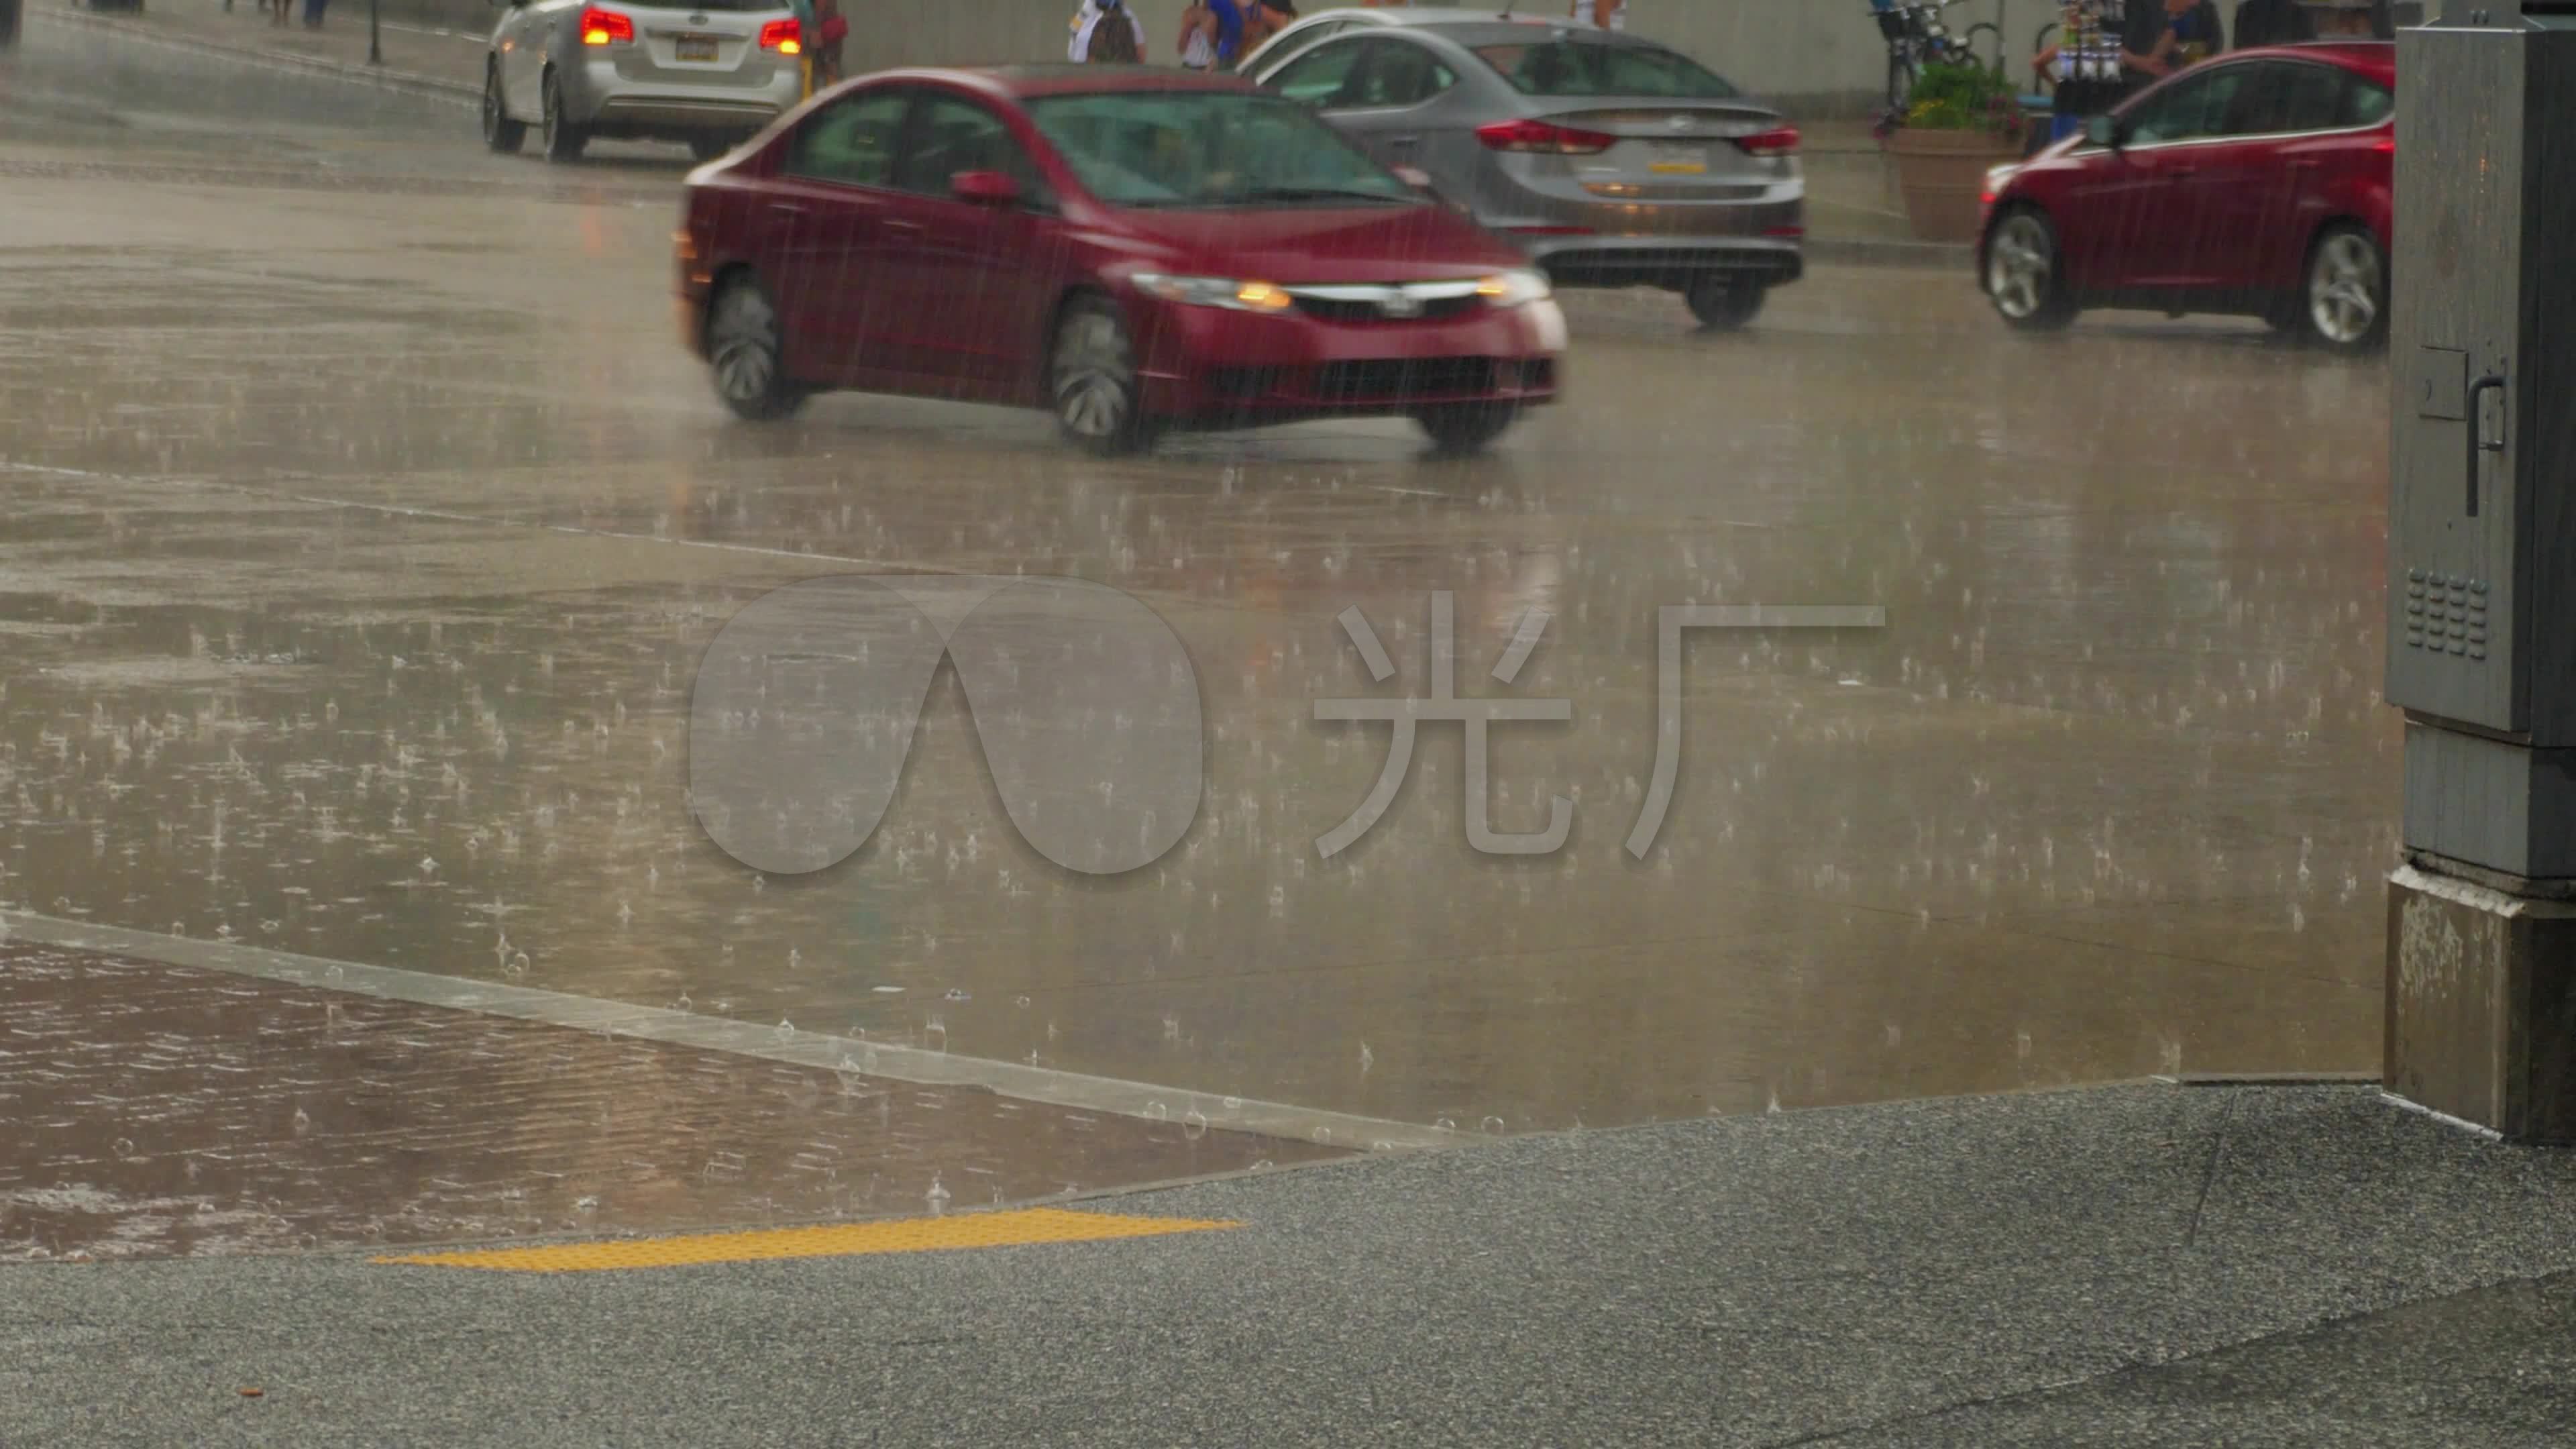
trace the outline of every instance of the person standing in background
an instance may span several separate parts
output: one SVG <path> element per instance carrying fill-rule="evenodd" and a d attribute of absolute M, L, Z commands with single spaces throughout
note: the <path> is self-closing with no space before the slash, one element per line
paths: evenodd
<path fill-rule="evenodd" d="M 1199 71 L 1213 71 L 1217 60 L 1215 15 L 1204 0 L 1191 0 L 1182 15 L 1176 46 L 1182 67 Z"/>
<path fill-rule="evenodd" d="M 2215 0 L 2164 0 L 2131 8 L 2121 63 L 2138 89 L 2199 61 L 2222 53 L 2227 48 L 2221 19 Z"/>
<path fill-rule="evenodd" d="M 1126 6 L 1123 0 L 1087 0 L 1068 53 L 1073 61 L 1119 64 L 1141 64 L 1145 55 L 1145 40 L 1142 22 Z"/>
<path fill-rule="evenodd" d="M 1248 56 L 1297 19 L 1297 13 L 1291 0 L 1244 0 L 1241 54 Z"/>

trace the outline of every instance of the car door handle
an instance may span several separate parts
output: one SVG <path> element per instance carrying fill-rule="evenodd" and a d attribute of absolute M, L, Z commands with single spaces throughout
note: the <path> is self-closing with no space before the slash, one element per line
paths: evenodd
<path fill-rule="evenodd" d="M 1387 137 L 1388 144 L 1396 148 L 1409 149 L 1417 146 L 1421 143 L 1422 137 L 1418 135 L 1398 135 Z"/>

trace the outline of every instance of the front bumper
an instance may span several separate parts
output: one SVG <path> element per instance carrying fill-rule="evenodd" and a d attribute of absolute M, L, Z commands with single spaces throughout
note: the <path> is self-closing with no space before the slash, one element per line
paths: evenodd
<path fill-rule="evenodd" d="M 1260 315 L 1131 298 L 1127 304 L 1142 366 L 1145 412 L 1171 422 L 1221 424 L 1284 422 L 1303 418 L 1407 414 L 1429 407 L 1478 402 L 1543 405 L 1557 398 L 1567 334 L 1563 314 L 1551 299 L 1511 308 L 1480 307 L 1469 315 L 1434 320 L 1351 322 L 1321 320 L 1301 313 Z"/>

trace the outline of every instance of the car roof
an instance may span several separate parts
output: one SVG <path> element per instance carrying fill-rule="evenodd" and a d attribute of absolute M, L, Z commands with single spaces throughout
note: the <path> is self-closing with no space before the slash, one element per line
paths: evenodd
<path fill-rule="evenodd" d="M 1006 97 L 1025 98 L 1047 95 L 1187 91 L 1245 91 L 1257 89 L 1250 80 L 1237 76 L 1193 71 L 1171 66 L 1111 65 L 1067 61 L 978 67 L 908 68 L 876 72 L 852 79 L 851 88 L 902 80 L 943 82 Z"/>
<path fill-rule="evenodd" d="M 1421 26 L 1496 21 L 1508 12 L 1499 7 L 1489 10 L 1466 10 L 1446 7 L 1402 8 L 1383 9 L 1342 7 L 1301 16 L 1296 25 L 1309 25 L 1329 19 L 1392 26 Z M 1541 17 L 1532 16 L 1516 23 L 1539 23 Z"/>
<path fill-rule="evenodd" d="M 2290 56 L 2326 62 L 2381 80 L 2393 80 L 2396 64 L 2396 45 L 2390 41 L 2336 39 L 2300 42 L 2277 46 L 2259 47 L 2231 53 L 2227 58 L 2232 60 L 2250 56 Z"/>

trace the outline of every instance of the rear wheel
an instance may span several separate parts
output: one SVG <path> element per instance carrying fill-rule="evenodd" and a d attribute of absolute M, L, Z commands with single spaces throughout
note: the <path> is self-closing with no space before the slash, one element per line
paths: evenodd
<path fill-rule="evenodd" d="M 527 128 L 525 123 L 509 118 L 503 99 L 497 63 L 487 63 L 486 80 L 481 106 L 482 133 L 488 148 L 498 154 L 516 154 L 522 146 Z"/>
<path fill-rule="evenodd" d="M 550 70 L 544 78 L 542 92 L 542 140 L 545 157 L 549 162 L 568 163 L 579 160 L 587 140 L 586 130 L 565 116 L 560 80 Z"/>
<path fill-rule="evenodd" d="M 1049 386 L 1060 428 L 1067 439 L 1095 455 L 1110 456 L 1133 452 L 1151 444 L 1152 432 L 1142 410 L 1142 395 L 1133 346 L 1121 311 L 1105 298 L 1087 297 L 1070 304 L 1059 321 L 1049 360 Z"/>
<path fill-rule="evenodd" d="M 2385 258 L 2371 232 L 2345 222 L 2325 229 L 2310 254 L 2305 290 L 2307 335 L 2326 346 L 2342 351 L 2361 351 L 2376 346 L 2385 340 L 2388 308 L 2387 268 Z"/>
<path fill-rule="evenodd" d="M 1996 222 L 1985 243 L 1985 291 L 1999 315 L 2016 328 L 2046 330 L 2065 327 L 2077 313 L 2063 276 L 2061 254 L 2053 226 L 2041 212 L 2023 207 L 2007 214 Z"/>
<path fill-rule="evenodd" d="M 794 414 L 809 394 L 788 380 L 783 363 L 783 329 L 773 303 L 758 283 L 746 275 L 725 283 L 712 302 L 707 326 L 706 347 L 717 391 L 728 407 L 744 420 L 771 421 Z"/>
<path fill-rule="evenodd" d="M 1768 286 L 1760 280 L 1714 275 L 1693 279 L 1683 294 L 1694 315 L 1708 330 L 1731 331 L 1745 327 L 1760 313 L 1767 299 Z"/>
<path fill-rule="evenodd" d="M 1507 403 L 1473 403 L 1427 408 L 1417 414 L 1417 421 L 1443 454 L 1463 455 L 1480 452 L 1503 434 L 1517 420 L 1519 408 Z"/>

